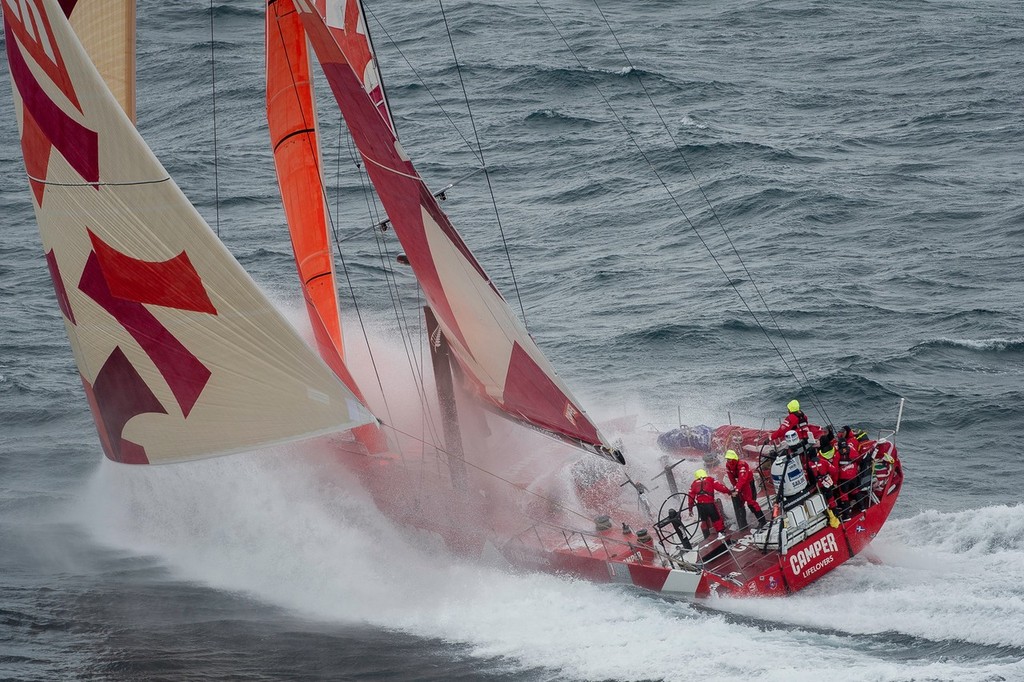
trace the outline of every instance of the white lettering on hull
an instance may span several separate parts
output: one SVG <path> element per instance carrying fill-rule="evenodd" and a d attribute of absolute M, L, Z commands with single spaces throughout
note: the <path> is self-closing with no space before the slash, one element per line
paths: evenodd
<path fill-rule="evenodd" d="M 793 574 L 806 576 L 815 573 L 822 568 L 834 562 L 835 558 L 832 554 L 838 552 L 838 544 L 833 531 L 815 541 L 805 548 L 800 550 L 789 557 L 790 568 Z M 812 567 L 804 573 L 804 568 L 813 563 Z"/>

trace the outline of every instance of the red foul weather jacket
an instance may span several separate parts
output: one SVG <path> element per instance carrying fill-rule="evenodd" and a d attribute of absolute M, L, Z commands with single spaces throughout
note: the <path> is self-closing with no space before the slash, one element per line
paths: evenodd
<path fill-rule="evenodd" d="M 694 480 L 689 491 L 689 497 L 690 497 L 688 510 L 692 511 L 694 504 L 714 503 L 714 492 L 717 491 L 727 495 L 732 493 L 730 490 L 718 481 L 710 477 Z"/>

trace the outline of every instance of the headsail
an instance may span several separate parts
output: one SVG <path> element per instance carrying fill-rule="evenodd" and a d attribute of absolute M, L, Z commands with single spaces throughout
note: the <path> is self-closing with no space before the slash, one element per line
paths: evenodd
<path fill-rule="evenodd" d="M 338 35 L 344 35 L 346 26 L 335 23 L 339 15 L 331 12 L 333 0 L 295 0 L 308 35 L 369 174 L 426 297 L 456 357 L 479 396 L 509 416 L 589 448 L 606 457 L 618 459 L 622 456 L 607 444 L 516 317 L 443 212 L 405 154 L 388 122 L 379 115 L 378 103 L 372 99 L 360 77 L 361 54 L 349 52 Z"/>
<path fill-rule="evenodd" d="M 4 30 L 26 168 L 33 186 L 37 219 L 57 298 L 107 457 L 124 463 L 155 463 L 201 458 L 370 423 L 374 419 L 292 329 L 207 226 L 145 144 L 89 60 L 57 0 L 4 0 Z"/>
<path fill-rule="evenodd" d="M 266 16 L 266 69 L 267 117 L 280 190 L 303 294 L 320 354 L 354 393 L 361 397 L 360 391 L 344 364 L 344 350 L 336 280 L 332 256 L 310 65 L 304 30 L 290 0 L 278 0 L 268 5 Z M 357 438 L 372 452 L 382 451 L 387 445 L 386 439 L 374 424 L 354 430 Z"/>

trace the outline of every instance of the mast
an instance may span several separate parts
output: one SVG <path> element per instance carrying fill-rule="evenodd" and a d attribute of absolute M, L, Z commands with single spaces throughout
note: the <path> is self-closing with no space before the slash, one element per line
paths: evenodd
<path fill-rule="evenodd" d="M 442 421 L 449 467 L 453 484 L 458 491 L 465 491 L 467 486 L 467 476 L 464 451 L 453 382 L 449 345 L 430 307 L 423 307 L 430 348 L 432 364 Z"/>

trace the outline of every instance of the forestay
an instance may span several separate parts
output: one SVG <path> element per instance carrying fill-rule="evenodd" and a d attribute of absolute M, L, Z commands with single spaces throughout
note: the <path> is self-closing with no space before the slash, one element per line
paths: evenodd
<path fill-rule="evenodd" d="M 61 311 L 106 455 L 112 460 L 129 463 L 155 463 L 206 457 L 348 428 L 375 420 L 284 320 L 197 213 L 143 141 L 88 58 L 56 0 L 4 0 L 4 30 L 23 149 L 43 245 Z"/>

